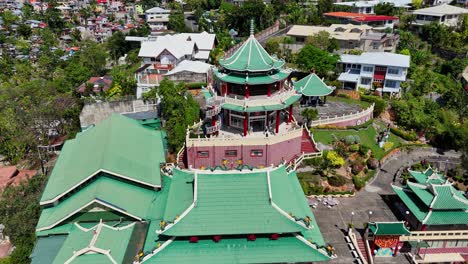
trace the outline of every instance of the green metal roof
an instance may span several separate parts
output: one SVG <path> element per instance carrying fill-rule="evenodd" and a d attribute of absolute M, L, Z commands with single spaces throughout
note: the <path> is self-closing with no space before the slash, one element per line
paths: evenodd
<path fill-rule="evenodd" d="M 429 208 L 434 198 L 434 194 L 427 188 L 428 187 L 423 185 L 417 184 L 413 184 L 415 183 L 408 182 L 407 186 L 410 190 L 414 192 L 417 197 Z"/>
<path fill-rule="evenodd" d="M 315 73 L 312 73 L 298 81 L 293 83 L 294 88 L 300 93 L 306 96 L 325 96 L 330 94 L 334 91 L 324 83 Z"/>
<path fill-rule="evenodd" d="M 424 222 L 425 224 L 430 225 L 455 225 L 459 224 L 464 225 L 468 224 L 468 212 L 467 212 L 463 210 L 452 211 L 440 210 L 433 210 L 430 214 L 429 218 Z"/>
<path fill-rule="evenodd" d="M 268 238 L 258 238 L 254 241 L 249 241 L 245 238 L 222 238 L 217 244 L 211 240 L 201 240 L 197 243 L 190 243 L 186 240 L 176 240 L 169 244 L 165 248 L 149 259 L 145 263 L 152 264 L 177 263 L 181 264 L 190 263 L 218 264 L 219 263 L 304 263 L 324 261 L 330 260 L 330 257 L 317 250 L 295 237 L 281 237 L 277 240 L 271 240 Z"/>
<path fill-rule="evenodd" d="M 410 232 L 406 227 L 404 223 L 405 222 L 370 222 L 369 225 L 370 231 L 375 235 L 406 235 L 410 234 Z"/>
<path fill-rule="evenodd" d="M 169 191 L 163 219 L 168 220 L 172 220 L 181 215 L 193 202 L 193 193 L 194 183 L 193 174 L 189 172 L 184 170 L 174 169 L 173 174 L 171 185 Z"/>
<path fill-rule="evenodd" d="M 427 206 L 412 192 L 410 190 L 406 190 L 400 187 L 395 186 L 391 185 L 394 191 L 400 198 L 403 202 L 417 219 L 421 222 L 423 221 L 426 216 L 428 212 Z"/>
<path fill-rule="evenodd" d="M 119 209 L 121 213 L 130 215 L 130 217 L 137 217 L 144 220 L 147 216 L 148 209 L 158 196 L 159 192 L 134 185 L 112 178 L 102 176 L 69 197 L 63 201 L 59 202 L 56 206 L 43 209 L 37 225 L 38 230 L 51 228 L 75 214 L 85 210 L 85 207 L 90 207 L 90 203 L 97 200 L 96 204 L 100 202 L 102 206 L 109 207 L 109 210 Z"/>
<path fill-rule="evenodd" d="M 135 227 L 135 224 L 119 230 L 115 230 L 104 224 L 102 224 L 101 230 L 95 234 L 95 230 L 97 230 L 97 226 L 87 231 L 82 230 L 75 225 L 71 231 L 53 262 L 53 264 L 62 264 L 71 258 L 75 253 L 92 245 L 93 239 L 95 240 L 94 247 L 104 250 L 110 250 L 109 255 L 118 263 L 124 263 L 124 259 L 127 259 L 125 255 L 127 251 L 128 243 L 130 240 Z M 109 257 L 103 258 L 104 254 L 99 253 L 93 254 L 85 254 L 77 256 L 71 263 L 111 263 Z"/>
<path fill-rule="evenodd" d="M 282 110 L 288 107 L 300 99 L 302 95 L 293 95 L 287 99 L 281 104 L 276 104 L 259 106 L 249 107 L 244 108 L 244 107 L 239 105 L 231 104 L 226 103 L 222 104 L 222 108 L 239 112 L 256 112 L 267 111 Z"/>
<path fill-rule="evenodd" d="M 161 132 L 145 128 L 136 121 L 118 114 L 114 114 L 103 122 L 77 135 L 75 139 L 66 142 L 57 161 L 43 193 L 41 200 L 42 204 L 51 202 L 74 189 L 88 179 L 92 178 L 98 172 L 103 171 L 128 180 L 155 187 L 160 186 L 161 182 L 160 175 L 160 163 L 166 162 Z"/>
<path fill-rule="evenodd" d="M 270 84 L 286 79 L 289 76 L 290 72 L 284 70 L 278 71 L 272 74 L 267 73 L 260 75 L 252 75 L 246 76 L 245 74 L 227 73 L 220 72 L 215 69 L 214 72 L 215 76 L 220 80 L 224 82 L 239 84 L 249 84 L 251 85 Z"/>
<path fill-rule="evenodd" d="M 443 184 L 446 180 L 442 174 L 435 171 L 430 167 L 423 172 L 419 171 L 415 171 L 409 170 L 410 175 L 419 183 L 422 184 Z"/>
<path fill-rule="evenodd" d="M 225 68 L 230 70 L 239 71 L 248 71 L 252 72 L 265 71 L 281 68 L 285 63 L 283 60 L 279 60 L 270 56 L 257 40 L 255 39 L 254 35 L 250 35 L 250 36 L 236 52 L 231 56 L 227 58 L 223 58 L 219 60 L 220 65 Z"/>
<path fill-rule="evenodd" d="M 31 258 L 31 264 L 39 264 L 50 263 L 54 260 L 63 244 L 67 237 L 67 235 L 55 235 L 53 236 L 43 237 L 39 237 L 37 240 L 30 258 Z"/>
<path fill-rule="evenodd" d="M 273 207 L 269 200 L 269 194 L 267 178 L 267 174 L 264 170 L 263 172 L 252 172 L 234 173 L 230 172 L 215 174 L 197 174 L 196 187 L 197 198 L 195 207 L 190 210 L 185 216 L 180 218 L 173 226 L 167 228 L 163 231 L 163 235 L 176 236 L 237 234 L 284 233 L 299 232 L 307 229 L 289 218 Z M 165 218 L 166 222 L 170 223 L 176 218 Z M 290 204 L 296 202 L 294 199 L 289 199 Z M 285 195 L 278 192 L 274 195 Z M 166 208 L 170 208 L 168 204 Z M 175 184 L 175 178 L 173 184 Z"/>

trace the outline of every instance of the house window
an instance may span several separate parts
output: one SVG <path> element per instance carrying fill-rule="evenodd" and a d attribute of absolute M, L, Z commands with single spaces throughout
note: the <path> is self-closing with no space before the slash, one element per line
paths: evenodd
<path fill-rule="evenodd" d="M 399 70 L 395 68 L 389 68 L 388 70 L 388 74 L 392 74 L 397 75 L 399 72 Z"/>
<path fill-rule="evenodd" d="M 378 49 L 379 47 L 379 43 L 378 42 L 374 42 L 372 43 L 373 49 Z"/>
<path fill-rule="evenodd" d="M 251 150 L 250 155 L 252 157 L 262 157 L 263 155 L 263 150 L 253 149 L 255 150 Z"/>
<path fill-rule="evenodd" d="M 237 150 L 226 150 L 225 152 L 225 156 L 228 157 L 237 157 Z"/>
<path fill-rule="evenodd" d="M 371 82 L 371 78 L 361 78 L 361 84 L 364 85 L 369 85 Z"/>
<path fill-rule="evenodd" d="M 208 158 L 209 156 L 209 151 L 197 151 L 197 157 L 200 158 Z"/>
<path fill-rule="evenodd" d="M 375 71 L 386 71 L 386 67 L 380 66 L 376 66 L 375 69 Z"/>
<path fill-rule="evenodd" d="M 373 71 L 373 67 L 371 66 L 364 66 L 363 69 L 364 72 L 372 72 Z"/>
<path fill-rule="evenodd" d="M 391 88 L 397 88 L 396 85 L 396 81 L 391 80 L 387 80 L 385 83 L 385 86 Z"/>
<path fill-rule="evenodd" d="M 156 60 L 156 58 L 152 58 L 154 57 L 150 58 L 150 61 L 155 62 Z"/>

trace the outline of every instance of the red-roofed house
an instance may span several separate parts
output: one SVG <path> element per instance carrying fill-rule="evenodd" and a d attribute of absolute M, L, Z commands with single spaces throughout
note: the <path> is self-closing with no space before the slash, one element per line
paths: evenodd
<path fill-rule="evenodd" d="M 26 180 L 35 175 L 36 175 L 37 171 L 35 170 L 19 170 L 14 166 L 0 166 L 0 190 L 2 190 L 6 187 L 13 184 L 14 185 L 18 185 L 22 180 Z"/>
<path fill-rule="evenodd" d="M 113 80 L 111 76 L 103 76 L 101 77 L 92 77 L 86 82 L 82 84 L 77 88 L 77 92 L 81 94 L 85 93 L 87 85 L 92 85 L 92 92 L 97 93 L 98 93 L 109 90 L 110 86 L 111 88 L 112 80 Z"/>
<path fill-rule="evenodd" d="M 324 13 L 324 16 L 328 18 L 340 21 L 340 23 L 345 24 L 351 23 L 358 25 L 368 25 L 372 27 L 376 30 L 383 30 L 387 28 L 394 29 L 394 24 L 398 21 L 398 17 L 393 16 L 375 15 L 364 14 L 347 12 L 331 12 L 327 13 Z"/>

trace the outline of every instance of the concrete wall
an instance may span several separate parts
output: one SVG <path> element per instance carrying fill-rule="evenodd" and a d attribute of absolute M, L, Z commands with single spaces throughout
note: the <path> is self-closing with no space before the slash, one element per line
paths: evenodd
<path fill-rule="evenodd" d="M 301 153 L 301 136 L 272 145 L 260 145 L 238 146 L 224 146 L 202 147 L 195 147 L 187 146 L 187 163 L 194 168 L 221 166 L 224 159 L 228 160 L 228 166 L 237 166 L 237 160 L 242 159 L 244 165 L 259 166 L 268 166 L 272 164 L 277 165 L 284 161 L 288 162 Z M 237 157 L 225 157 L 225 150 L 237 150 Z M 251 150 L 262 150 L 264 154 L 260 157 L 251 157 Z M 199 157 L 197 153 L 200 151 L 208 151 L 208 157 Z"/>
<path fill-rule="evenodd" d="M 351 126 L 356 126 L 361 124 L 364 123 L 372 118 L 372 113 L 371 111 L 368 115 L 357 118 L 350 120 L 333 123 L 328 124 L 328 125 L 340 127 Z"/>
<path fill-rule="evenodd" d="M 147 105 L 141 100 L 130 100 L 126 101 L 106 102 L 102 102 L 91 104 L 86 104 L 83 108 L 80 114 L 80 122 L 82 127 L 86 127 L 93 124 L 97 124 L 104 120 L 114 113 L 137 112 L 155 110 L 153 111 L 157 111 L 157 107 L 154 105 Z"/>

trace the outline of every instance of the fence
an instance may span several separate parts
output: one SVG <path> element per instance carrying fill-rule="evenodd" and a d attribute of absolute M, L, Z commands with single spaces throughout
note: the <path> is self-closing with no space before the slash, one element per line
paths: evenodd
<path fill-rule="evenodd" d="M 371 105 L 371 106 L 364 110 L 360 112 L 348 114 L 345 114 L 341 116 L 337 116 L 330 118 L 330 117 L 318 119 L 311 122 L 310 127 L 314 126 L 331 124 L 341 122 L 350 121 L 364 117 L 372 113 L 374 109 L 374 104 Z"/>

